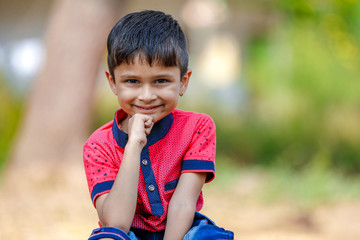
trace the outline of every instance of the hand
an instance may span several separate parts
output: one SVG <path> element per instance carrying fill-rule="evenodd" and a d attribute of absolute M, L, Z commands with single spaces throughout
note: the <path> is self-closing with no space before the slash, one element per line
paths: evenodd
<path fill-rule="evenodd" d="M 143 147 L 147 144 L 147 140 L 146 136 L 150 134 L 151 131 L 154 124 L 153 118 L 150 116 L 142 114 L 136 114 L 129 118 L 127 126 L 129 138 L 129 141 L 133 141 L 138 143 Z"/>

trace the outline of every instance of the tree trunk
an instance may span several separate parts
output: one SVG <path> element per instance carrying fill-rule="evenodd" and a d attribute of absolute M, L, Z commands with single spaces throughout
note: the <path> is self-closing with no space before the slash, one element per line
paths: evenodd
<path fill-rule="evenodd" d="M 88 133 L 91 120 L 94 92 L 100 66 L 105 54 L 105 49 L 107 36 L 112 26 L 120 16 L 120 7 L 123 8 L 124 0 L 56 0 L 51 13 L 45 41 L 46 45 L 46 60 L 42 71 L 34 85 L 27 102 L 25 114 L 22 121 L 7 169 L 0 185 L 0 224 L 0 239 L 36 239 L 40 240 L 51 239 L 55 240 L 66 239 L 87 239 L 93 226 L 97 221 L 97 217 L 91 206 L 91 201 L 87 190 L 85 176 L 82 165 L 82 145 Z"/>
<path fill-rule="evenodd" d="M 104 57 L 107 36 L 111 28 L 120 16 L 119 7 L 125 1 L 113 0 L 82 0 L 78 1 L 66 0 L 58 0 L 54 2 L 45 40 L 46 46 L 46 60 L 42 71 L 35 83 L 28 99 L 25 115 L 21 123 L 10 161 L 8 172 L 19 171 L 30 177 L 42 178 L 51 173 L 50 169 L 57 169 L 59 165 L 63 163 L 67 164 L 76 158 L 81 162 L 81 147 L 88 132 L 91 121 L 94 91 L 101 61 Z M 40 165 L 44 171 L 39 171 Z"/>
<path fill-rule="evenodd" d="M 0 185 L 0 223 L 3 227 L 0 231 L 0 239 L 36 239 L 41 240 L 50 239 L 54 240 L 69 239 L 87 239 L 92 228 L 96 227 L 97 217 L 91 206 L 91 201 L 87 191 L 85 175 L 82 168 L 82 146 L 88 132 L 91 121 L 94 92 L 100 66 L 105 54 L 105 49 L 107 36 L 112 26 L 120 16 L 119 7 L 123 7 L 123 1 L 117 0 L 56 0 L 54 4 L 50 17 L 45 41 L 46 45 L 46 60 L 42 71 L 34 85 L 27 102 L 26 111 L 21 124 L 9 163 Z"/>

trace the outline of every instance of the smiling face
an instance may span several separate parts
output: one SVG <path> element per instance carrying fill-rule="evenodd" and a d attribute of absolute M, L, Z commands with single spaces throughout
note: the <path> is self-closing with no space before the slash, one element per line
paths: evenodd
<path fill-rule="evenodd" d="M 133 63 L 128 64 L 124 63 L 115 68 L 114 73 L 115 81 L 109 72 L 106 73 L 110 86 L 113 92 L 117 97 L 120 106 L 130 117 L 137 113 L 139 113 L 151 116 L 154 120 L 156 122 L 160 120 L 172 112 L 177 107 L 179 96 L 185 93 L 191 73 L 190 69 L 185 73 L 184 77 L 180 78 L 180 69 L 177 67 L 166 67 L 155 64 L 151 66 L 145 61 L 143 61 L 139 56 L 134 59 Z"/>

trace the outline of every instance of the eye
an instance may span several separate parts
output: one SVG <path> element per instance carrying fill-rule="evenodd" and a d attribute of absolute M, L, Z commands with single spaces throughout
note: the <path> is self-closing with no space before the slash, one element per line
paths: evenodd
<path fill-rule="evenodd" d="M 160 83 L 161 84 L 162 83 L 166 83 L 170 81 L 166 79 L 158 79 L 157 78 L 156 83 Z"/>
<path fill-rule="evenodd" d="M 129 79 L 125 80 L 125 82 L 131 84 L 135 84 L 139 83 L 139 81 L 135 79 Z"/>

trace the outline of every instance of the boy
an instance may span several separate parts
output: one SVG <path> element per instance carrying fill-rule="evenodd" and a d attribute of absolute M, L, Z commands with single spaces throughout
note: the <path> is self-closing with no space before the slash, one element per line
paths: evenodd
<path fill-rule="evenodd" d="M 186 38 L 178 23 L 169 15 L 156 11 L 144 11 L 125 15 L 112 29 L 108 38 L 108 70 L 106 74 L 111 89 L 116 96 L 121 108 L 116 112 L 114 120 L 95 131 L 87 141 L 83 148 L 84 163 L 91 197 L 98 213 L 101 228 L 95 229 L 89 239 L 167 239 L 233 239 L 233 233 L 217 227 L 211 220 L 198 212 L 203 204 L 202 188 L 204 183 L 212 181 L 215 175 L 214 167 L 215 147 L 215 126 L 211 118 L 204 114 L 192 113 L 175 109 L 179 99 L 186 91 L 191 74 L 188 68 L 188 58 Z"/>

